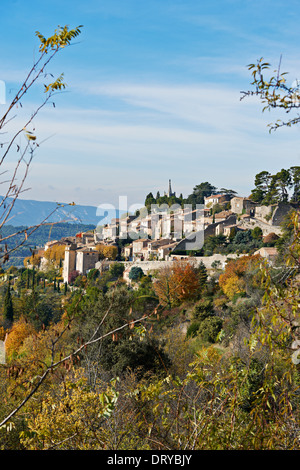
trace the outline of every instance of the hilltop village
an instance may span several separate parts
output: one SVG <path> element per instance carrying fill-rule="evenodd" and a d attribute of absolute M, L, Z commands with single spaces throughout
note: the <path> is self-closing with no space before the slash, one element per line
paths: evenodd
<path fill-rule="evenodd" d="M 199 207 L 194 207 L 189 204 L 182 206 L 178 204 L 146 207 L 133 215 L 125 214 L 119 218 L 114 218 L 106 225 L 98 226 L 95 230 L 48 242 L 43 248 L 37 249 L 35 254 L 39 261 L 39 269 L 45 267 L 49 259 L 49 250 L 58 249 L 62 252 L 61 275 L 65 284 L 78 275 L 86 276 L 90 270 L 96 269 L 103 273 L 113 262 L 117 261 L 124 264 L 124 279 L 130 283 L 129 273 L 133 267 L 140 267 L 146 275 L 179 258 L 198 264 L 203 262 L 207 269 L 217 265 L 224 268 L 227 259 L 240 256 L 234 252 L 224 254 L 203 252 L 203 246 L 208 239 L 231 240 L 239 233 L 247 234 L 255 229 L 262 240 L 279 238 L 281 231 L 281 224 L 287 214 L 293 207 L 292 203 L 284 202 L 268 205 L 261 205 L 250 198 L 222 192 L 218 193 L 214 193 L 204 197 L 204 204 Z M 262 247 L 255 251 L 272 263 L 278 253 L 273 245 Z M 172 192 L 170 180 L 168 191 L 164 193 L 165 198 L 176 200 L 176 193 Z"/>

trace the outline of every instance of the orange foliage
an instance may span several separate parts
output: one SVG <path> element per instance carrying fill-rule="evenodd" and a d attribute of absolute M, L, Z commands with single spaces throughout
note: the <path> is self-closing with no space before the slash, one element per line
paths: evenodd
<path fill-rule="evenodd" d="M 27 337 L 31 335 L 35 332 L 34 327 L 23 318 L 22 318 L 14 324 L 11 329 L 7 336 L 5 343 L 5 347 L 6 353 L 8 358 L 12 358 L 13 355 L 18 353 L 18 351 Z"/>
<path fill-rule="evenodd" d="M 36 254 L 34 254 L 29 257 L 26 257 L 23 261 L 25 267 L 27 268 L 29 263 L 30 266 L 34 266 L 36 267 L 40 265 L 41 260 L 41 256 Z"/>
<path fill-rule="evenodd" d="M 96 248 L 102 256 L 103 258 L 107 258 L 110 260 L 115 260 L 117 256 L 118 252 L 118 248 L 116 246 L 112 245 L 98 244 L 96 247 Z"/>
<path fill-rule="evenodd" d="M 177 296 L 180 301 L 192 298 L 199 292 L 199 279 L 196 271 L 192 265 L 188 262 L 178 262 L 178 261 L 174 263 L 173 270 L 173 275 L 174 281 L 176 285 L 176 292 Z"/>
<path fill-rule="evenodd" d="M 198 293 L 200 288 L 198 275 L 194 267 L 189 262 L 183 261 L 175 261 L 173 267 L 167 267 L 159 271 L 154 282 L 154 290 L 161 303 L 170 307 L 175 304 L 182 301 L 195 298 Z"/>
<path fill-rule="evenodd" d="M 219 284 L 226 296 L 231 299 L 237 294 L 245 292 L 246 287 L 246 283 L 244 277 L 246 273 L 250 268 L 250 266 L 260 260 L 260 255 L 252 255 L 250 256 L 243 256 L 239 258 L 231 260 L 227 263 L 225 269 L 224 273 L 220 275 Z"/>
<path fill-rule="evenodd" d="M 44 255 L 45 258 L 49 261 L 57 265 L 59 265 L 60 261 L 63 260 L 64 260 L 65 252 L 65 245 L 55 245 L 45 250 Z"/>
<path fill-rule="evenodd" d="M 1 325 L 0 330 L 0 341 L 4 341 L 6 334 L 5 330 Z"/>

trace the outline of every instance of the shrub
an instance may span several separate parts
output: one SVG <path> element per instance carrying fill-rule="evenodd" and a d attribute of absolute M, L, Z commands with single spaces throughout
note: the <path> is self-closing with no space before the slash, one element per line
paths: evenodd
<path fill-rule="evenodd" d="M 193 337 L 197 336 L 199 328 L 199 322 L 194 322 L 188 327 L 186 335 L 189 338 L 195 338 Z"/>
<path fill-rule="evenodd" d="M 143 270 L 139 267 L 135 266 L 131 268 L 129 275 L 129 279 L 135 281 L 139 280 L 140 279 L 144 276 Z"/>
<path fill-rule="evenodd" d="M 217 341 L 217 337 L 220 332 L 222 328 L 222 323 L 223 325 L 222 319 L 216 316 L 210 316 L 206 318 L 199 324 L 198 334 L 203 340 L 211 343 L 215 343 Z"/>

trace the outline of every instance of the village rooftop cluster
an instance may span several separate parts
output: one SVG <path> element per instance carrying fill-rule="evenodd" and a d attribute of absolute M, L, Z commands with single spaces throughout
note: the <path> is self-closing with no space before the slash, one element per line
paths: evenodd
<path fill-rule="evenodd" d="M 128 280 L 128 274 L 133 266 L 142 266 L 145 273 L 164 266 L 176 259 L 188 259 L 197 263 L 203 262 L 209 268 L 216 259 L 223 267 L 228 256 L 219 255 L 192 257 L 191 253 L 197 252 L 209 236 L 223 235 L 228 239 L 239 231 L 253 230 L 256 226 L 261 229 L 263 237 L 271 233 L 281 236 L 281 224 L 285 216 L 291 209 L 291 203 L 280 203 L 269 206 L 260 205 L 249 198 L 224 194 L 212 194 L 204 198 L 204 204 L 193 210 L 190 206 L 181 207 L 178 205 L 167 208 L 152 207 L 150 212 L 142 209 L 134 215 L 125 214 L 119 218 L 112 219 L 110 223 L 98 227 L 93 231 L 78 234 L 73 237 L 67 237 L 49 242 L 41 249 L 37 251 L 41 258 L 40 268 L 46 265 L 45 251 L 54 246 L 64 246 L 64 257 L 62 273 L 63 281 L 68 284 L 72 272 L 86 276 L 91 269 L 97 269 L 101 272 L 109 267 L 116 257 L 100 255 L 99 247 L 114 247 L 120 261 L 125 264 L 124 278 Z M 264 247 L 256 252 L 272 262 L 277 254 L 276 247 Z M 223 209 L 218 212 L 212 211 L 216 204 Z M 237 257 L 234 253 L 228 257 Z M 169 184 L 169 196 L 171 190 Z"/>

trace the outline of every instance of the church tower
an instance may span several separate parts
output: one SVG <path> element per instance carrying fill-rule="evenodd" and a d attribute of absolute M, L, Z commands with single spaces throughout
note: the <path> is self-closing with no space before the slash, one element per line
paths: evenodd
<path fill-rule="evenodd" d="M 169 179 L 169 181 L 168 194 L 167 192 L 168 197 L 174 196 L 176 195 L 175 191 L 174 193 L 172 192 L 171 183 L 171 179 Z"/>

